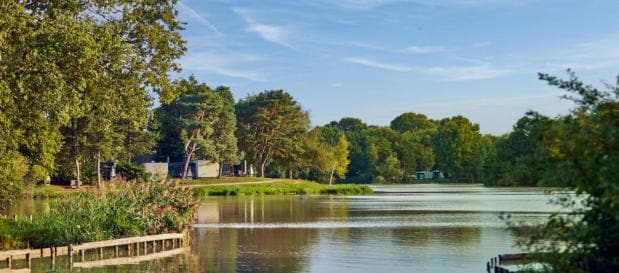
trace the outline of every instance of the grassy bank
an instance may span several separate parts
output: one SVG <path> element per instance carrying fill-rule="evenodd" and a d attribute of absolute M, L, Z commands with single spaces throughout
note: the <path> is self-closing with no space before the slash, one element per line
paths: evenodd
<path fill-rule="evenodd" d="M 37 199 L 44 198 L 55 198 L 62 197 L 68 195 L 76 195 L 79 191 L 64 186 L 54 185 L 38 185 L 36 186 L 30 186 L 25 188 L 22 194 L 23 197 L 28 198 L 33 198 Z"/>
<path fill-rule="evenodd" d="M 212 196 L 225 196 L 248 195 L 264 195 L 287 194 L 369 194 L 374 191 L 369 187 L 364 185 L 355 185 L 349 184 L 335 185 L 331 186 L 309 181 L 297 180 L 292 180 L 278 179 L 271 183 L 259 184 L 232 185 L 228 186 L 224 185 L 196 187 L 192 189 L 194 194 L 199 197 Z"/>
<path fill-rule="evenodd" d="M 0 248 L 19 248 L 28 245 L 35 247 L 48 247 L 52 245 L 63 245 L 136 236 L 174 232 L 181 232 L 186 229 L 192 220 L 197 203 L 189 189 L 181 188 L 169 183 L 157 182 L 138 183 L 118 182 L 108 188 L 100 190 L 82 191 L 55 199 L 51 204 L 50 211 L 35 218 L 31 221 L 26 219 L 15 220 L 9 219 L 0 219 Z"/>
<path fill-rule="evenodd" d="M 176 179 L 180 185 L 201 185 L 220 184 L 233 183 L 256 182 L 269 181 L 274 179 L 269 178 L 253 177 L 224 177 L 220 178 L 210 178 L 188 179 L 184 180 Z"/>

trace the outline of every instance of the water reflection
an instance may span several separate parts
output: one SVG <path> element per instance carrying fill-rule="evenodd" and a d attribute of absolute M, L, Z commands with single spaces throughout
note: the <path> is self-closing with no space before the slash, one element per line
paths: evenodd
<path fill-rule="evenodd" d="M 216 197 L 204 201 L 198 211 L 197 222 L 192 231 L 192 245 L 188 252 L 176 256 L 138 264 L 80 270 L 83 272 L 323 272 L 484 272 L 486 259 L 497 254 L 520 251 L 513 246 L 514 238 L 499 218 L 502 212 L 510 212 L 517 221 L 525 223 L 539 223 L 558 208 L 548 204 L 549 196 L 537 189 L 495 189 L 472 185 L 410 185 L 404 186 L 378 187 L 379 194 L 367 196 L 294 196 Z M 44 272 L 35 268 L 34 272 Z"/>

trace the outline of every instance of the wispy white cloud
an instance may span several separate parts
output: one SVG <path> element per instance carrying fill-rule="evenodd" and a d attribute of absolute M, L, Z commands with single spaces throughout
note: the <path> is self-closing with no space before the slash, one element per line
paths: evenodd
<path fill-rule="evenodd" d="M 400 72 L 409 72 L 413 71 L 413 67 L 403 66 L 403 65 L 387 63 L 378 61 L 363 57 L 351 57 L 349 58 L 345 58 L 344 61 L 350 63 L 370 67 L 384 70 Z"/>
<path fill-rule="evenodd" d="M 387 63 L 364 57 L 352 57 L 343 59 L 346 62 L 383 70 L 398 72 L 409 72 L 419 74 L 424 74 L 444 80 L 451 81 L 476 80 L 490 79 L 499 77 L 520 72 L 522 70 L 511 68 L 497 67 L 490 64 L 478 64 L 462 66 L 433 66 L 429 67 L 413 66 L 408 66 L 400 64 Z"/>
<path fill-rule="evenodd" d="M 428 74 L 450 81 L 475 80 L 491 79 L 516 73 L 519 70 L 508 68 L 495 67 L 495 66 L 489 64 L 481 64 L 483 65 L 461 66 L 436 66 L 421 70 Z"/>
<path fill-rule="evenodd" d="M 292 48 L 291 44 L 289 42 L 291 31 L 287 28 L 283 26 L 261 23 L 257 21 L 250 15 L 248 11 L 238 8 L 234 8 L 233 11 L 237 14 L 242 17 L 247 24 L 246 31 L 256 33 L 261 36 L 265 40 L 277 44 Z"/>
<path fill-rule="evenodd" d="M 335 83 L 331 83 L 330 86 L 336 88 L 342 87 L 344 85 L 341 83 L 337 82 Z"/>
<path fill-rule="evenodd" d="M 529 2 L 534 2 L 540 0 L 340 0 L 336 1 L 328 0 L 311 0 L 312 3 L 319 3 L 323 5 L 334 6 L 345 9 L 358 10 L 371 10 L 373 9 L 396 4 L 409 3 L 420 5 L 429 6 L 456 7 L 463 7 L 480 6 L 494 4 L 507 4 L 520 5 Z"/>
<path fill-rule="evenodd" d="M 444 46 L 411 46 L 401 50 L 402 52 L 414 54 L 424 54 L 437 53 L 444 52 L 448 51 L 448 48 Z"/>
<path fill-rule="evenodd" d="M 229 77 L 243 79 L 252 81 L 263 82 L 268 81 L 267 77 L 262 73 L 245 69 L 239 69 L 235 67 L 241 66 L 245 67 L 249 64 L 261 60 L 262 58 L 253 55 L 233 54 L 193 53 L 195 54 L 189 54 L 181 59 L 181 66 L 185 69 L 193 72 L 196 71 L 209 72 Z"/>
<path fill-rule="evenodd" d="M 180 16 L 185 16 L 205 26 L 211 30 L 213 32 L 221 36 L 221 32 L 208 20 L 203 16 L 201 15 L 195 10 L 186 4 L 182 3 L 183 2 L 178 2 L 179 12 L 180 12 Z"/>

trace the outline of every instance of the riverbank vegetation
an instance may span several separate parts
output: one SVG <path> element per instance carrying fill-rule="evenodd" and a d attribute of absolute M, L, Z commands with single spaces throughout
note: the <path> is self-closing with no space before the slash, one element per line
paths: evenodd
<path fill-rule="evenodd" d="M 565 97 L 571 100 L 578 106 L 568 114 L 549 121 L 543 118 L 543 129 L 538 128 L 536 134 L 541 135 L 541 146 L 552 149 L 541 157 L 536 157 L 537 163 L 542 165 L 546 170 L 540 178 L 543 183 L 559 185 L 565 185 L 576 192 L 577 196 L 567 195 L 557 199 L 557 203 L 571 212 L 567 214 L 559 213 L 552 215 L 546 225 L 531 234 L 528 239 L 520 244 L 534 253 L 533 259 L 539 261 L 544 265 L 543 272 L 619 272 L 619 225 L 619 80 L 613 85 L 607 83 L 606 90 L 587 85 L 570 72 L 567 80 L 544 74 L 539 74 L 540 79 L 571 94 Z"/>
<path fill-rule="evenodd" d="M 125 237 L 186 231 L 192 221 L 197 203 L 190 190 L 178 187 L 165 182 L 122 182 L 100 190 L 72 194 L 52 201 L 50 211 L 29 219 L 0 219 L 0 246 L 7 248 L 25 247 L 27 245 L 34 247 L 46 247 L 120 238 Z"/>
<path fill-rule="evenodd" d="M 363 185 L 342 184 L 334 185 L 327 185 L 309 181 L 297 180 L 279 180 L 272 183 L 260 184 L 251 184 L 223 186 L 208 186 L 196 187 L 192 189 L 194 194 L 199 197 L 214 196 L 227 196 L 250 195 L 265 195 L 288 194 L 341 194 L 345 195 L 350 194 L 370 194 L 374 192 L 370 187 Z"/>

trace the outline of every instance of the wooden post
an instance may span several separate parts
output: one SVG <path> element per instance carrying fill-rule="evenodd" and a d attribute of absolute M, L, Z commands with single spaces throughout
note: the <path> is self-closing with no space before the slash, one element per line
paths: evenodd
<path fill-rule="evenodd" d="M 52 261 L 51 264 L 51 269 L 54 270 L 56 266 L 56 256 L 54 256 L 54 249 L 50 247 L 49 250 L 49 255 Z M 71 256 L 69 256 L 69 261 L 73 261 L 73 257 Z M 73 263 L 69 262 L 69 266 L 71 266 L 71 264 Z"/>
<path fill-rule="evenodd" d="M 86 252 L 82 249 L 81 251 L 80 249 L 80 257 L 81 255 L 80 260 L 82 262 L 84 262 L 85 258 L 85 253 L 83 252 Z"/>
<path fill-rule="evenodd" d="M 25 259 L 26 257 L 27 268 L 30 269 L 32 264 L 31 258 L 31 254 L 29 253 L 27 253 Z"/>
<path fill-rule="evenodd" d="M 103 247 L 100 247 L 99 250 L 99 259 L 101 259 L 102 261 L 103 257 Z"/>
<path fill-rule="evenodd" d="M 175 246 L 176 239 L 172 239 L 171 245 L 172 243 L 172 249 L 173 249 L 177 248 Z"/>
<path fill-rule="evenodd" d="M 56 256 L 54 254 L 54 250 L 53 246 L 51 247 L 50 248 L 50 253 L 51 263 L 52 269 L 55 267 L 56 259 L 55 260 Z"/>
<path fill-rule="evenodd" d="M 7 266 L 10 270 L 12 266 L 12 256 L 9 256 L 7 259 Z"/>
<path fill-rule="evenodd" d="M 126 255 L 131 256 L 131 244 L 128 244 L 127 247 L 128 254 Z"/>
<path fill-rule="evenodd" d="M 136 256 L 139 256 L 140 254 L 140 252 L 139 243 L 135 243 L 135 248 Z"/>
<path fill-rule="evenodd" d="M 73 248 L 72 244 L 69 244 L 68 247 L 68 254 L 67 252 L 68 258 L 68 262 L 69 268 L 72 268 L 73 262 Z"/>
<path fill-rule="evenodd" d="M 148 247 L 147 242 L 143 242 L 144 252 L 144 254 L 148 254 Z"/>
<path fill-rule="evenodd" d="M 119 255 L 119 247 L 117 244 L 115 247 L 115 252 L 114 257 L 118 257 Z"/>

